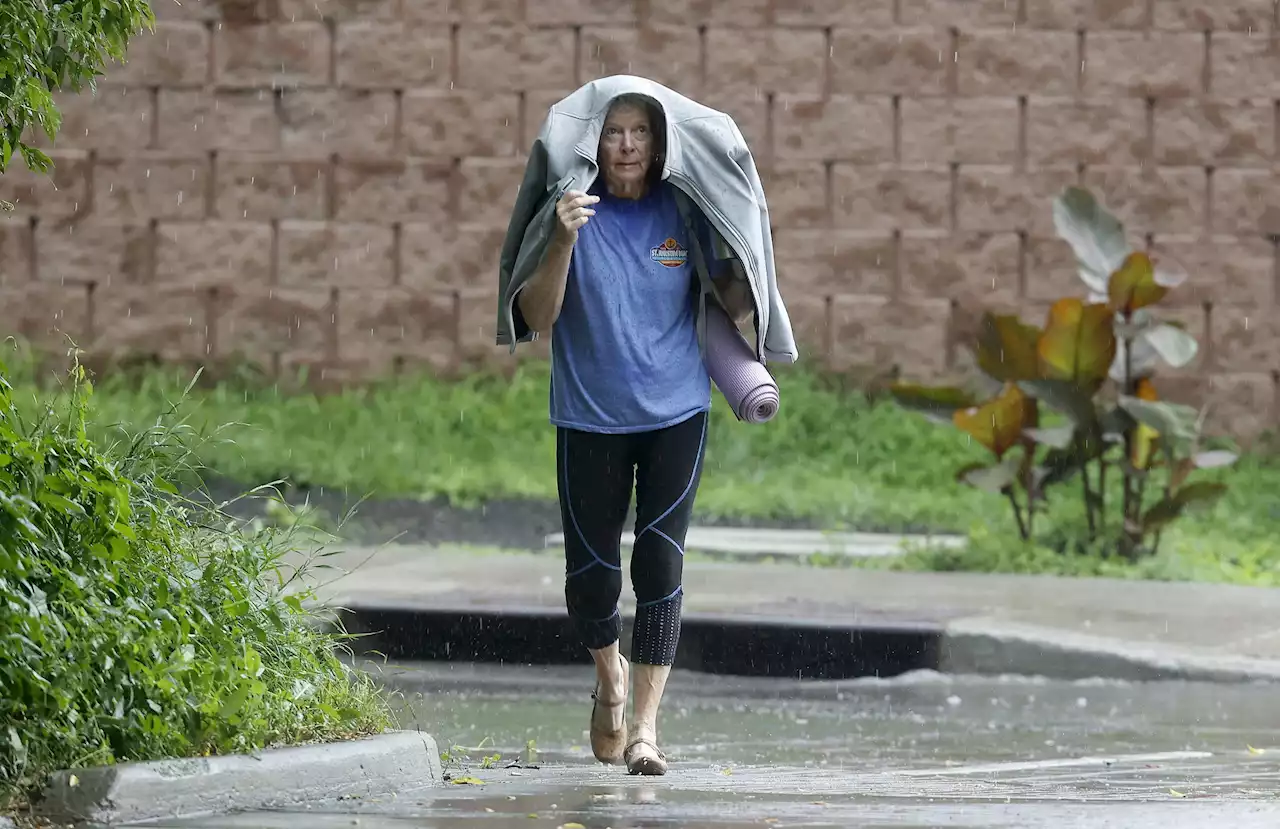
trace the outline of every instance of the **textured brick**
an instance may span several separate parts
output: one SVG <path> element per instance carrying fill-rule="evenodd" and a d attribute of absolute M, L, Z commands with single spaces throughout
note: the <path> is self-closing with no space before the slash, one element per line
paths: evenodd
<path fill-rule="evenodd" d="M 208 355 L 210 298 L 207 293 L 190 287 L 167 287 L 119 285 L 95 290 L 93 297 L 95 318 L 103 322 L 94 325 L 94 337 L 88 349 L 95 356 L 120 356 L 141 354 L 169 360 L 184 359 L 202 359 Z"/>
<path fill-rule="evenodd" d="M 897 301 L 882 297 L 842 295 L 835 297 L 832 306 L 832 323 L 833 365 L 837 368 L 898 365 L 912 367 L 914 374 L 942 371 L 945 367 L 947 351 L 946 334 L 950 305 L 946 300 L 928 299 Z"/>
<path fill-rule="evenodd" d="M 886 97 L 855 98 L 842 96 L 828 99 L 780 98 L 774 103 L 774 150 L 778 159 L 840 160 L 866 164 L 893 161 L 894 119 L 890 100 Z"/>
<path fill-rule="evenodd" d="M 551 107 L 574 90 L 570 84 L 563 89 L 531 90 L 525 93 L 521 118 L 522 132 L 519 138 L 518 148 L 520 152 L 526 152 L 542 127 Z"/>
<path fill-rule="evenodd" d="M 153 13 L 157 21 L 192 21 L 215 20 L 220 16 L 220 6 L 218 0 L 157 0 L 150 4 Z"/>
<path fill-rule="evenodd" d="M 1210 52 L 1211 88 L 1214 93 L 1236 97 L 1280 98 L 1280 39 L 1268 35 L 1223 33 L 1212 35 Z"/>
<path fill-rule="evenodd" d="M 280 145 L 280 125 L 273 96 L 267 91 L 196 91 L 161 89 L 157 104 L 159 148 L 187 152 L 213 149 L 246 152 L 272 151 Z"/>
<path fill-rule="evenodd" d="M 901 160 L 910 163 L 933 163 L 946 162 L 992 164 L 1015 164 L 1019 157 L 1020 114 L 1016 99 L 1000 99 L 904 98 L 901 103 Z"/>
<path fill-rule="evenodd" d="M 784 26 L 833 26 L 846 25 L 851 21 L 856 21 L 862 26 L 868 28 L 878 27 L 889 28 L 894 25 L 894 0 L 789 0 L 789 2 L 776 4 L 774 12 L 775 23 Z"/>
<path fill-rule="evenodd" d="M 1027 24 L 1036 28 L 1076 30 L 1082 29 L 1093 30 L 1145 28 L 1147 21 L 1147 8 L 1149 0 L 1025 0 Z"/>
<path fill-rule="evenodd" d="M 1156 235 L 1152 252 L 1158 263 L 1164 260 L 1163 266 L 1187 274 L 1187 281 L 1168 294 L 1163 305 L 1200 305 L 1206 302 L 1257 308 L 1273 307 L 1280 298 L 1277 294 L 1276 244 L 1262 235 L 1242 237 L 1220 236 L 1208 237 Z"/>
<path fill-rule="evenodd" d="M 342 163 L 337 167 L 335 216 L 340 220 L 357 222 L 380 221 L 418 221 L 434 223 L 442 227 L 453 218 L 450 184 L 452 169 L 449 165 L 435 162 L 389 160 Z"/>
<path fill-rule="evenodd" d="M 1086 34 L 1083 67 L 1083 89 L 1087 95 L 1118 96 L 1166 97 L 1192 95 L 1202 90 L 1205 60 L 1204 38 L 1200 35 L 1175 33 L 1091 32 Z"/>
<path fill-rule="evenodd" d="M 498 261 L 506 227 L 447 229 L 436 223 L 404 224 L 400 239 L 400 285 L 417 289 L 458 289 L 493 280 L 498 270 Z"/>
<path fill-rule="evenodd" d="M 951 183 L 949 170 L 945 167 L 929 166 L 862 166 L 836 164 L 832 174 L 832 191 L 833 214 L 838 226 L 861 229 L 941 229 L 948 226 Z"/>
<path fill-rule="evenodd" d="M 1193 233 L 1206 229 L 1206 176 L 1203 168 L 1167 167 L 1156 168 L 1096 167 L 1086 171 L 1084 184 L 1095 192 L 1098 198 L 1123 222 L 1130 233 L 1137 234 L 1160 230 L 1171 233 Z"/>
<path fill-rule="evenodd" d="M 1073 33 L 1043 31 L 1020 30 L 1016 33 L 1008 31 L 961 33 L 956 60 L 958 92 L 963 96 L 1070 95 L 1076 90 L 1079 64 L 1077 37 Z"/>
<path fill-rule="evenodd" d="M 980 231 L 1030 231 L 1053 233 L 1052 200 L 1066 187 L 1076 183 L 1075 169 L 1053 167 L 1035 168 L 1022 173 L 1007 167 L 961 167 L 957 184 L 956 202 L 958 227 L 965 230 Z"/>
<path fill-rule="evenodd" d="M 465 225 L 505 227 L 516 198 L 523 174 L 524 162 L 483 159 L 467 159 L 461 164 L 462 186 L 457 213 L 460 222 Z"/>
<path fill-rule="evenodd" d="M 1209 378 L 1208 389 L 1205 396 L 1208 409 L 1205 421 L 1205 432 L 1215 435 L 1237 435 L 1248 438 L 1261 436 L 1265 433 L 1274 433 L 1277 427 L 1277 392 L 1274 377 L 1270 374 L 1259 372 L 1251 366 L 1252 374 L 1214 375 Z"/>
<path fill-rule="evenodd" d="M 574 87 L 575 37 L 572 28 L 538 28 L 515 26 L 464 26 L 459 33 L 458 74 L 457 85 L 465 89 L 507 92 L 514 90 L 543 88 L 560 89 Z"/>
<path fill-rule="evenodd" d="M 525 0 L 527 21 L 543 24 L 587 25 L 594 24 L 634 24 L 637 20 L 637 0 Z"/>
<path fill-rule="evenodd" d="M 294 23 L 275 23 L 243 26 L 221 25 L 215 45 L 217 83 L 235 87 L 274 87 L 319 86 L 328 83 L 330 74 L 330 33 L 323 24 L 307 22 Z"/>
<path fill-rule="evenodd" d="M 281 222 L 279 234 L 277 269 L 278 283 L 283 286 L 300 286 L 321 285 L 374 287 L 392 285 L 395 281 L 395 250 L 393 229 L 387 225 L 293 221 Z"/>
<path fill-rule="evenodd" d="M 1261 32 L 1270 31 L 1274 21 L 1275 9 L 1275 0 L 1154 0 L 1154 25 L 1162 29 L 1181 29 L 1197 31 L 1213 30 L 1218 31 Z"/>
<path fill-rule="evenodd" d="M 155 271 L 154 277 L 156 284 L 205 289 L 215 287 L 266 285 L 272 281 L 273 231 L 271 225 L 264 222 L 205 221 L 201 222 L 161 222 L 156 231 Z"/>
<path fill-rule="evenodd" d="M 434 26 L 410 27 L 400 23 L 359 21 L 337 24 L 335 52 L 337 82 L 344 87 L 375 89 L 400 89 L 423 86 L 448 86 L 451 74 L 451 34 L 447 27 Z"/>
<path fill-rule="evenodd" d="M 1156 101 L 1154 143 L 1156 161 L 1160 164 L 1264 167 L 1269 165 L 1274 157 L 1275 139 L 1275 104 L 1269 100 L 1235 100 L 1176 99 Z"/>
<path fill-rule="evenodd" d="M 1214 232 L 1244 236 L 1268 234 L 1280 234 L 1280 192 L 1277 188 L 1277 176 L 1269 171 L 1223 169 L 1215 171 L 1213 181 L 1212 223 Z"/>
<path fill-rule="evenodd" d="M 153 238 L 148 223 L 116 223 L 90 220 L 73 222 L 42 222 L 37 229 L 36 242 L 39 253 L 38 274 L 41 281 L 64 283 L 93 283 L 102 286 L 146 284 L 151 281 L 153 246 Z"/>
<path fill-rule="evenodd" d="M 444 22 L 485 23 L 522 23 L 525 19 L 524 0 L 401 0 L 400 17 L 411 25 L 425 23 L 438 25 Z"/>
<path fill-rule="evenodd" d="M 817 96 L 823 92 L 827 47 L 824 33 L 819 30 L 744 29 L 712 28 L 706 33 L 706 84 L 725 93 L 743 94 L 757 91 Z"/>
<path fill-rule="evenodd" d="M 351 20 L 374 21 L 395 21 L 400 14 L 401 0 L 274 0 L 279 9 L 279 19 L 290 22 L 319 20 L 343 22 Z M 436 20 L 445 19 L 443 13 L 446 8 L 458 5 L 458 0 L 407 0 L 407 6 L 428 8 L 438 6 Z"/>
<path fill-rule="evenodd" d="M 81 346 L 88 341 L 91 332 L 89 286 L 78 283 L 39 282 L 14 285 L 0 285 L 0 338 L 15 335 L 24 336 L 34 345 L 64 354 L 71 341 Z"/>
<path fill-rule="evenodd" d="M 700 35 L 696 28 L 682 25 L 655 25 L 642 27 L 585 28 L 581 34 L 580 81 L 617 74 L 630 74 L 644 76 L 687 94 L 695 94 L 701 86 L 701 50 Z"/>
<path fill-rule="evenodd" d="M 413 155 L 442 157 L 481 156 L 509 156 L 516 152 L 521 115 L 521 101 L 518 95 L 497 93 L 477 96 L 464 93 L 430 89 L 407 92 L 402 101 L 402 131 L 407 152 Z"/>
<path fill-rule="evenodd" d="M 176 156 L 172 154 L 148 154 L 121 158 L 100 158 L 93 168 L 94 214 L 118 220 L 145 220 L 151 218 L 199 218 L 205 216 L 209 186 L 209 160 L 207 156 Z"/>
<path fill-rule="evenodd" d="M 209 77 L 210 32 L 202 22 L 170 22 L 158 21 L 153 33 L 142 31 L 129 42 L 126 59 L 123 65 L 108 62 L 104 68 L 109 80 L 116 84 L 161 85 L 171 87 L 204 85 Z"/>
<path fill-rule="evenodd" d="M 393 93 L 338 90 L 302 90 L 283 95 L 281 109 L 282 131 L 282 146 L 287 150 L 313 154 L 319 152 L 372 156 L 388 154 L 394 151 L 396 144 L 396 105 Z"/>
<path fill-rule="evenodd" d="M 832 223 L 826 169 L 821 163 L 784 162 L 773 164 L 763 170 L 761 176 L 772 223 L 783 228 L 827 227 Z"/>
<path fill-rule="evenodd" d="M 217 160 L 215 209 L 219 217 L 232 220 L 303 219 L 324 219 L 328 214 L 328 186 L 331 168 L 328 161 L 283 159 L 278 157 L 221 157 Z"/>
<path fill-rule="evenodd" d="M 249 285 L 234 285 L 219 291 L 216 305 L 215 354 L 224 357 L 247 357 L 267 364 L 271 355 L 279 355 L 286 360 L 301 358 L 316 359 L 335 359 L 337 341 L 334 309 L 331 302 L 332 289 L 328 287 L 289 288 Z"/>
<path fill-rule="evenodd" d="M 30 221 L 19 219 L 0 219 L 0 287 L 10 286 L 30 282 L 35 278 L 34 265 L 33 231 Z M 0 332 L 1 340 L 4 332 Z"/>
<path fill-rule="evenodd" d="M 769 101 L 763 94 L 735 95 L 708 91 L 698 96 L 699 102 L 726 114 L 735 122 L 758 164 L 771 156 L 771 149 L 768 142 L 769 134 Z"/>
<path fill-rule="evenodd" d="M 1019 0 L 899 0 L 900 23 L 910 26 L 955 26 L 965 30 L 1011 28 L 1017 23 Z"/>
<path fill-rule="evenodd" d="M 1027 115 L 1027 154 L 1030 162 L 1037 165 L 1088 164 L 1138 165 L 1150 160 L 1151 154 L 1146 104 L 1140 99 L 1120 99 L 1100 100 L 1076 98 L 1045 98 L 1033 97 L 1029 99 Z"/>
<path fill-rule="evenodd" d="M 786 296 L 823 296 L 847 293 L 875 295 L 892 293 L 895 284 L 897 254 L 893 234 L 881 231 L 784 230 L 774 237 L 774 253 L 779 282 Z"/>
<path fill-rule="evenodd" d="M 954 57 L 949 34 L 943 29 L 884 31 L 838 28 L 833 32 L 830 56 L 832 90 L 836 93 L 865 93 L 919 95 L 945 95 L 950 91 Z"/>
<path fill-rule="evenodd" d="M 1066 241 L 1054 235 L 1038 235 L 1029 237 L 1027 241 L 1026 258 L 1025 297 L 1034 301 L 1052 302 L 1065 297 L 1086 298 L 1089 293 L 1088 287 L 1080 278 L 1078 265 L 1072 248 Z"/>
<path fill-rule="evenodd" d="M 438 368 L 447 367 L 455 358 L 457 347 L 457 325 L 456 302 L 452 291 L 427 291 L 408 288 L 371 288 L 344 288 L 338 296 L 338 350 L 342 362 L 358 365 L 365 371 L 385 372 L 392 368 L 397 358 L 432 363 Z"/>
<path fill-rule="evenodd" d="M 648 0 L 649 12 L 648 22 L 690 25 L 708 24 L 717 26 L 740 27 L 754 27 L 766 25 L 769 21 L 770 0 Z"/>
<path fill-rule="evenodd" d="M 150 145 L 155 116 L 155 101 L 151 91 L 142 87 L 127 87 L 101 83 L 96 90 L 85 89 L 78 93 L 64 92 L 54 97 L 63 120 L 54 140 L 58 149 L 125 151 L 145 149 Z M 55 145 L 43 132 L 32 130 L 27 139 L 29 143 L 47 150 Z"/>
<path fill-rule="evenodd" d="M 218 18 L 222 24 L 236 27 L 275 22 L 282 19 L 280 6 L 278 0 L 212 0 L 218 7 Z"/>
<path fill-rule="evenodd" d="M 38 215 L 43 218 L 66 217 L 89 211 L 89 194 L 90 164 L 86 153 L 77 151 L 67 152 L 49 152 L 54 167 L 46 173 L 33 172 L 25 167 L 19 155 L 15 154 L 5 172 L 0 177 L 0 199 L 14 204 L 18 216 Z"/>
<path fill-rule="evenodd" d="M 1280 371 L 1280 326 L 1272 313 L 1266 309 L 1215 302 L 1211 312 L 1211 329 L 1212 345 L 1211 364 L 1214 370 L 1226 373 L 1253 371 Z"/>
<path fill-rule="evenodd" d="M 966 303 L 1014 302 L 1018 299 L 1020 276 L 1020 239 L 1013 233 L 930 233 L 904 233 L 902 240 L 902 285 L 905 296 L 955 300 Z"/>

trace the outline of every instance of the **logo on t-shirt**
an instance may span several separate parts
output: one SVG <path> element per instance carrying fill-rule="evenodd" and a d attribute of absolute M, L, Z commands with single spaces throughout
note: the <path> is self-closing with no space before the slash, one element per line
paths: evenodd
<path fill-rule="evenodd" d="M 675 268 L 685 265 L 689 252 L 677 241 L 673 238 L 668 238 L 661 244 L 651 248 L 651 259 L 666 267 Z"/>

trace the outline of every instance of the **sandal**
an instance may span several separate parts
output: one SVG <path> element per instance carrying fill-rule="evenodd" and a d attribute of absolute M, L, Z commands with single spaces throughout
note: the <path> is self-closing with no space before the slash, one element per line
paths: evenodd
<path fill-rule="evenodd" d="M 643 738 L 636 738 L 627 745 L 624 754 L 628 771 L 632 775 L 657 776 L 665 775 L 668 767 L 666 756 L 653 741 Z"/>
<path fill-rule="evenodd" d="M 624 744 L 627 727 L 624 708 L 622 726 L 616 730 L 604 730 L 597 727 L 596 715 L 600 707 L 611 709 L 625 706 L 627 699 L 625 690 L 628 686 L 629 678 L 629 665 L 626 659 L 620 655 L 623 674 L 624 695 L 621 700 L 609 702 L 601 699 L 599 683 L 592 692 L 593 705 L 590 724 L 590 740 L 594 756 L 599 762 L 611 765 L 619 765 L 623 760 Z"/>

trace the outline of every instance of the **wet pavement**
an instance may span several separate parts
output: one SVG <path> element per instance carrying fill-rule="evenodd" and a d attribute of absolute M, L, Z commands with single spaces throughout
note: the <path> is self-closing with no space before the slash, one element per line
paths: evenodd
<path fill-rule="evenodd" d="M 1129 684 L 1109 681 L 1064 682 L 1021 678 L 962 678 L 926 672 L 885 680 L 810 682 L 741 679 L 677 673 L 670 684 L 660 734 L 673 766 L 666 778 L 635 778 L 593 762 L 585 742 L 591 672 L 578 668 L 514 668 L 453 664 L 383 668 L 384 680 L 395 690 L 403 727 L 420 727 L 435 735 L 447 757 L 445 788 L 403 792 L 397 797 L 368 802 L 358 795 L 304 809 L 166 823 L 170 826 L 324 829 L 331 827 L 588 827 L 895 827 L 1118 829 L 1280 826 L 1280 687 L 1264 685 Z"/>

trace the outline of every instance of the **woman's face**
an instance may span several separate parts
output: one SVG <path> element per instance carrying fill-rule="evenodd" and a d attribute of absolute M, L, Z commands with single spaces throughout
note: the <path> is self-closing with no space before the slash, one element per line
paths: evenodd
<path fill-rule="evenodd" d="M 611 190 L 632 191 L 642 186 L 646 179 L 652 162 L 654 150 L 654 138 L 648 112 L 643 108 L 628 104 L 614 106 L 607 116 L 600 141 L 599 158 L 607 183 Z"/>

